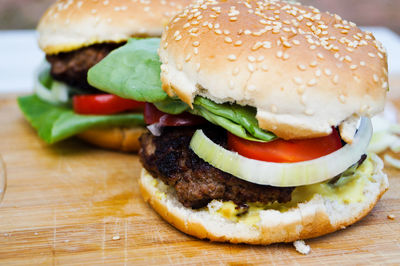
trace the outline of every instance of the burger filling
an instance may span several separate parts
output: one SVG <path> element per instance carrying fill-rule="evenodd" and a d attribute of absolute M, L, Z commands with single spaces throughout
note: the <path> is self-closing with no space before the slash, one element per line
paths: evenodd
<path fill-rule="evenodd" d="M 130 99 L 125 99 L 113 94 L 105 93 L 90 85 L 87 81 L 88 70 L 103 60 L 112 52 L 124 44 L 110 43 L 93 45 L 69 52 L 46 56 L 46 60 L 40 67 L 35 78 L 34 94 L 18 98 L 18 103 L 25 117 L 38 132 L 39 136 L 46 142 L 51 144 L 76 135 L 89 129 L 97 128 L 145 126 L 142 112 L 144 103 Z"/>
<path fill-rule="evenodd" d="M 218 199 L 226 201 L 232 201 L 239 205 L 244 205 L 248 202 L 254 202 L 267 203 L 276 201 L 281 203 L 290 201 L 293 188 L 289 187 L 280 188 L 276 187 L 259 185 L 242 180 L 235 177 L 212 166 L 197 156 L 189 147 L 190 141 L 195 131 L 199 127 L 167 127 L 162 130 L 161 136 L 155 136 L 150 133 L 143 134 L 140 140 L 141 144 L 140 156 L 141 161 L 145 169 L 165 183 L 175 188 L 179 200 L 184 206 L 194 208 L 200 208 L 205 206 L 214 199 Z M 208 136 L 223 147 L 227 147 L 227 134 L 225 130 L 219 127 L 207 124 L 200 127 L 205 131 Z"/>
<path fill-rule="evenodd" d="M 87 79 L 87 74 L 89 69 L 98 63 L 112 51 L 122 45 L 118 43 L 105 43 L 103 44 L 97 44 L 77 50 L 69 52 L 46 56 L 47 61 L 51 64 L 50 74 L 54 79 L 65 83 L 70 86 L 78 88 L 87 93 L 99 93 L 98 90 L 88 84 Z"/>

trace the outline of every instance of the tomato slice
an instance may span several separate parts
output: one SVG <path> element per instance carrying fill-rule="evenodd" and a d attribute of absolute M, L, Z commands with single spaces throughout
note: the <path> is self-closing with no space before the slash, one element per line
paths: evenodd
<path fill-rule="evenodd" d="M 75 112 L 79 114 L 87 114 L 104 115 L 120 113 L 125 111 L 139 109 L 143 109 L 145 103 L 129 99 L 122 98 L 118 96 L 110 94 L 92 94 L 90 95 L 77 95 L 73 97 L 73 107 Z"/>
<path fill-rule="evenodd" d="M 239 154 L 248 158 L 270 162 L 277 162 L 281 163 L 288 162 L 298 162 L 310 160 L 324 156 L 341 148 L 342 144 L 340 136 L 336 129 L 333 129 L 333 132 L 327 136 L 309 139 L 295 140 L 287 140 L 279 139 L 269 142 L 264 143 L 246 140 L 236 136 L 228 132 L 228 148 L 239 153 Z"/>
<path fill-rule="evenodd" d="M 150 103 L 146 103 L 144 109 L 144 119 L 147 124 L 151 124 L 158 123 L 162 126 L 188 126 L 202 124 L 206 122 L 204 118 L 186 112 L 176 115 L 168 114 L 161 111 L 157 109 L 154 105 Z"/>

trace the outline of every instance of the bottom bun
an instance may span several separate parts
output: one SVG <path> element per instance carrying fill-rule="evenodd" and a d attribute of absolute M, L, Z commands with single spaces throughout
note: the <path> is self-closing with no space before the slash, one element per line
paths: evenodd
<path fill-rule="evenodd" d="M 207 207 L 197 210 L 185 207 L 179 202 L 173 188 L 164 184 L 159 179 L 153 178 L 144 168 L 141 173 L 140 184 L 141 192 L 144 200 L 150 204 L 156 212 L 168 222 L 184 233 L 203 239 L 208 239 L 212 241 L 254 244 L 268 244 L 280 242 L 291 242 L 301 239 L 305 239 L 324 235 L 346 227 L 358 221 L 369 213 L 383 194 L 388 188 L 388 180 L 386 174 L 382 173 L 383 163 L 379 157 L 373 154 L 369 156 L 373 166 L 373 174 L 366 182 L 363 189 L 364 201 L 345 204 L 340 201 L 333 200 L 316 193 L 309 201 L 302 203 L 284 212 L 271 209 L 258 211 L 259 219 L 255 225 L 242 222 L 235 222 L 224 217 L 217 213 L 214 208 L 216 201 L 211 202 Z M 223 203 L 218 201 L 219 205 Z"/>
<path fill-rule="evenodd" d="M 124 128 L 118 127 L 114 127 L 112 128 L 104 128 L 90 129 L 78 134 L 78 137 L 92 144 L 103 148 L 117 150 L 127 152 L 136 152 L 140 149 L 139 138 L 146 130 L 145 128 L 141 127 Z"/>

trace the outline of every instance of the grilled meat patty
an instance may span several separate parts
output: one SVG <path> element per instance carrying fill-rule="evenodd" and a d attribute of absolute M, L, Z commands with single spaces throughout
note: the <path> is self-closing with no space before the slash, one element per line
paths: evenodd
<path fill-rule="evenodd" d="M 276 201 L 281 202 L 287 202 L 291 200 L 291 193 L 294 188 L 282 188 L 260 185 L 252 183 L 239 179 L 212 166 L 197 156 L 189 147 L 190 141 L 196 129 L 192 127 L 165 127 L 160 137 L 155 136 L 150 133 L 143 134 L 140 139 L 141 144 L 140 157 L 142 163 L 145 169 L 150 172 L 152 176 L 160 179 L 165 183 L 175 188 L 179 200 L 185 207 L 200 208 L 205 206 L 214 199 L 229 201 L 230 199 L 237 204 L 244 205 L 248 202 L 258 202 L 267 203 Z M 216 126 L 208 125 L 202 128 L 206 135 L 215 142 L 226 147 L 227 139 L 226 131 Z"/>
<path fill-rule="evenodd" d="M 47 55 L 46 58 L 51 65 L 51 74 L 54 79 L 65 83 L 71 86 L 86 90 L 89 92 L 99 92 L 87 83 L 87 73 L 90 68 L 99 62 L 113 50 L 124 44 L 122 43 L 104 43 L 102 44 L 97 44 L 66 53 L 61 53 L 54 55 Z"/>

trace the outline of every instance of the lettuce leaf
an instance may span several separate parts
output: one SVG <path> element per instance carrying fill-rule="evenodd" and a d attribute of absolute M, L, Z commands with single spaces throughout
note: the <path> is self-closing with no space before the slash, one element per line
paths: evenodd
<path fill-rule="evenodd" d="M 95 66 L 89 70 L 88 76 L 88 80 L 91 85 L 101 90 L 127 98 L 154 103 L 157 108 L 165 113 L 174 114 L 178 114 L 187 111 L 203 117 L 209 121 L 224 128 L 237 136 L 247 139 L 257 141 L 271 141 L 277 137 L 273 134 L 259 128 L 258 123 L 255 117 L 256 113 L 256 109 L 252 107 L 226 103 L 227 104 L 218 104 L 200 96 L 196 97 L 193 105 L 195 109 L 190 109 L 188 105 L 177 98 L 171 98 L 161 89 L 160 71 L 160 63 L 157 51 L 160 40 L 155 38 L 149 39 L 130 39 L 128 43 L 112 52 Z"/>
<path fill-rule="evenodd" d="M 107 126 L 135 126 L 144 125 L 143 115 L 135 113 L 110 115 L 80 115 L 75 113 L 72 109 L 60 106 L 56 106 L 41 100 L 35 95 L 18 97 L 18 104 L 25 117 L 29 122 L 37 131 L 40 137 L 45 141 L 50 144 L 57 142 L 77 134 L 91 128 Z"/>
<path fill-rule="evenodd" d="M 194 110 L 188 110 L 192 113 L 198 113 L 211 122 L 223 127 L 232 133 L 238 136 L 249 140 L 258 141 L 270 141 L 276 139 L 276 136 L 272 133 L 259 128 L 257 119 L 255 118 L 256 114 L 256 109 L 248 106 L 239 106 L 241 105 L 227 103 L 223 104 L 218 104 L 206 98 L 198 96 L 194 101 Z M 198 109 L 204 109 L 208 111 L 207 117 L 204 115 L 204 111 L 197 112 Z M 214 116 L 225 118 L 225 120 L 220 120 L 213 118 Z M 233 124 L 242 127 L 240 131 L 237 127 L 232 125 Z M 210 117 L 213 121 L 207 118 Z"/>
<path fill-rule="evenodd" d="M 160 38 L 150 38 L 136 39 L 134 38 L 129 40 L 127 44 L 113 51 L 96 65 L 89 70 L 88 75 L 88 80 L 89 84 L 96 88 L 124 98 L 131 98 L 139 101 L 152 102 L 164 101 L 169 96 L 161 89 L 160 70 L 161 64 L 157 52 L 160 42 Z"/>

